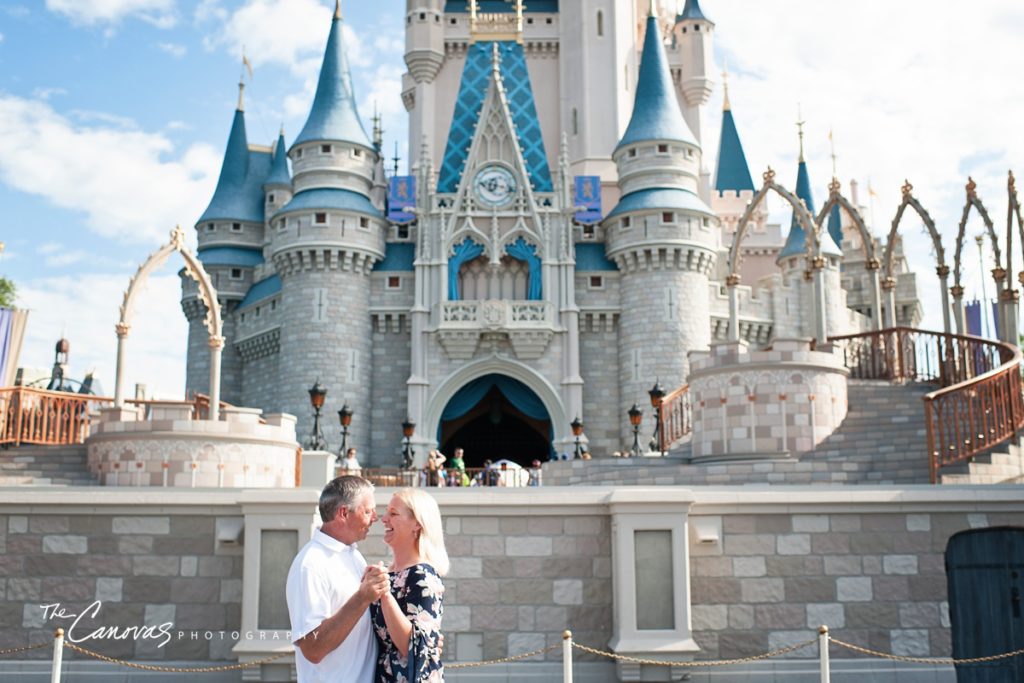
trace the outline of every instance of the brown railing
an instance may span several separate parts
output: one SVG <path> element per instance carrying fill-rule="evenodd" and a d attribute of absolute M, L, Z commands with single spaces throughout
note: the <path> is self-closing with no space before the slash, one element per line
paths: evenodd
<path fill-rule="evenodd" d="M 101 406 L 112 404 L 114 399 L 72 393 L 58 392 L 22 387 L 0 387 L 0 444 L 68 445 L 82 443 L 89 434 L 89 414 Z"/>
<path fill-rule="evenodd" d="M 1012 345 L 971 336 L 930 332 L 908 328 L 895 328 L 869 333 L 834 337 L 829 340 L 843 346 L 846 365 L 854 378 L 937 383 L 940 388 L 924 396 L 930 476 L 933 484 L 937 482 L 939 468 L 967 460 L 1009 439 L 1024 426 L 1024 400 L 1022 396 L 1021 366 L 1022 358 L 1020 349 Z"/>
<path fill-rule="evenodd" d="M 70 445 L 83 443 L 89 435 L 90 425 L 90 415 L 102 407 L 113 405 L 114 398 L 62 392 L 16 386 L 0 388 L 0 445 Z M 196 393 L 188 403 L 193 403 L 192 420 L 207 419 L 209 412 L 209 396 Z M 143 419 L 148 419 L 153 408 L 162 405 L 179 404 L 182 402 L 150 400 L 129 400 L 125 403 L 144 409 Z M 221 401 L 222 408 L 230 405 Z"/>
<path fill-rule="evenodd" d="M 542 480 L 539 471 L 531 475 L 530 469 L 503 469 L 496 468 L 467 468 L 463 471 L 448 469 L 441 473 L 433 473 L 415 469 L 409 470 L 398 468 L 364 468 L 356 473 L 364 477 L 376 486 L 391 487 L 521 487 L 540 485 Z M 339 470 L 337 474 L 345 474 Z"/>
<path fill-rule="evenodd" d="M 692 413 L 688 385 L 684 385 L 665 396 L 662 403 L 660 414 L 660 423 L 658 427 L 661 432 L 666 449 L 676 442 L 692 432 Z"/>

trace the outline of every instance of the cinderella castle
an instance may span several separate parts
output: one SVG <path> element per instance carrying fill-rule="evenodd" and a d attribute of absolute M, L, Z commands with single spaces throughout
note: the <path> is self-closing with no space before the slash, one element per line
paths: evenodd
<path fill-rule="evenodd" d="M 503 457 L 524 463 L 575 450 L 572 422 L 594 458 L 627 449 L 634 436 L 626 410 L 645 405 L 652 384 L 670 391 L 689 383 L 694 353 L 729 338 L 730 300 L 725 287 L 736 275 L 736 337 L 756 351 L 782 339 L 814 337 L 815 297 L 806 259 L 808 235 L 795 215 L 787 230 L 770 222 L 764 203 L 752 208 L 737 274 L 730 275 L 729 246 L 756 189 L 726 90 L 718 140 L 709 139 L 708 106 L 717 71 L 712 54 L 717 25 L 691 0 L 677 15 L 649 0 L 478 0 L 407 0 L 403 101 L 409 115 L 410 175 L 387 173 L 378 125 L 369 132 L 356 106 L 339 8 L 334 13 L 311 112 L 296 138 L 261 147 L 248 141 L 241 91 L 214 197 L 196 225 L 199 258 L 215 282 L 225 324 L 221 398 L 230 403 L 298 415 L 300 440 L 311 428 L 307 390 L 318 380 L 327 390 L 326 415 L 346 406 L 355 413 L 347 443 L 358 448 L 364 465 L 397 466 L 404 420 L 410 422 L 418 459 L 431 447 L 464 447 L 469 465 Z M 820 239 L 828 336 L 865 331 L 883 314 L 901 325 L 916 325 L 922 316 L 915 283 L 897 244 L 894 311 L 882 311 L 869 291 L 859 234 L 835 206 Z M 192 280 L 184 277 L 182 305 L 190 324 L 186 390 L 207 392 L 210 373 L 203 305 Z M 811 174 L 803 158 L 802 131 L 794 192 L 814 214 Z M 652 434 L 650 415 L 640 429 L 643 444 Z M 340 433 L 328 427 L 327 439 L 336 450 Z"/>

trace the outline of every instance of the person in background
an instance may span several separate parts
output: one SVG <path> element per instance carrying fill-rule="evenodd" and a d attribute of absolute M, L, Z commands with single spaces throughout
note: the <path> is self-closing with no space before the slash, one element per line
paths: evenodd
<path fill-rule="evenodd" d="M 345 474 L 358 474 L 362 468 L 361 467 L 357 459 L 357 451 L 355 447 L 347 449 L 344 457 L 339 465 L 339 470 Z"/>
<path fill-rule="evenodd" d="M 533 460 L 529 469 L 529 473 L 528 486 L 541 486 L 542 468 L 542 463 L 537 459 Z"/>
<path fill-rule="evenodd" d="M 431 450 L 428 456 L 424 467 L 426 475 L 425 485 L 431 487 L 436 487 L 441 485 L 443 481 L 443 465 L 447 459 L 439 450 Z"/>

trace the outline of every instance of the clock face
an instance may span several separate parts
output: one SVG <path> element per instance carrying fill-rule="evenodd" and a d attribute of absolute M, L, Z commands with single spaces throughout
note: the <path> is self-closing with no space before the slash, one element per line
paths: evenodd
<path fill-rule="evenodd" d="M 476 196 L 481 203 L 492 208 L 504 206 L 510 203 L 515 195 L 517 187 L 515 178 L 510 171 L 500 166 L 488 166 L 479 171 L 474 180 L 474 185 Z"/>

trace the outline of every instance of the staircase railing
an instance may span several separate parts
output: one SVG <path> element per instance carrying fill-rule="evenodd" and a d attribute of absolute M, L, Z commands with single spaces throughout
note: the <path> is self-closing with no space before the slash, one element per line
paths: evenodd
<path fill-rule="evenodd" d="M 689 389 L 689 385 L 684 385 L 665 396 L 662 402 L 658 428 L 663 436 L 663 442 L 667 448 L 692 432 L 692 414 Z"/>
<path fill-rule="evenodd" d="M 843 346 L 845 363 L 853 378 L 936 383 L 940 388 L 924 396 L 930 477 L 933 484 L 937 482 L 939 468 L 967 460 L 1009 439 L 1024 426 L 1024 402 L 1021 377 L 1022 355 L 1020 349 L 1010 344 L 970 336 L 932 332 L 908 328 L 894 328 L 874 332 L 833 337 L 829 341 Z"/>

